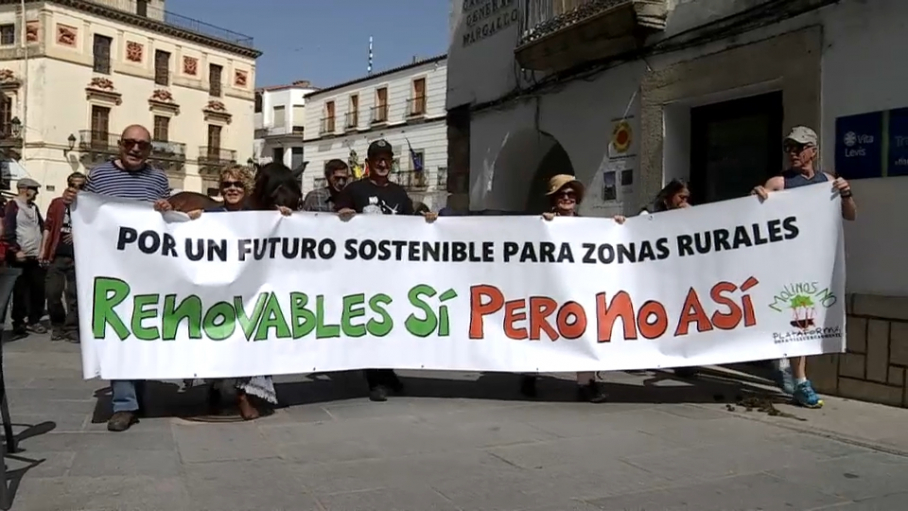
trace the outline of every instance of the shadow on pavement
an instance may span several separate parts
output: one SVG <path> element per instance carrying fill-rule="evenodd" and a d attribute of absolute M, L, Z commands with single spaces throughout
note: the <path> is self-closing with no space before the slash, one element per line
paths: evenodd
<path fill-rule="evenodd" d="M 56 422 L 48 421 L 34 425 L 22 424 L 13 424 L 14 427 L 26 428 L 15 436 L 15 446 L 4 445 L 4 459 L 6 479 L 3 483 L 6 488 L 3 496 L 0 500 L 0 509 L 7 510 L 11 509 L 19 486 L 23 477 L 28 471 L 46 461 L 46 459 L 35 460 L 18 454 L 26 450 L 17 447 L 21 441 L 48 433 L 56 428 Z M 15 462 L 16 468 L 11 468 L 9 461 Z"/>

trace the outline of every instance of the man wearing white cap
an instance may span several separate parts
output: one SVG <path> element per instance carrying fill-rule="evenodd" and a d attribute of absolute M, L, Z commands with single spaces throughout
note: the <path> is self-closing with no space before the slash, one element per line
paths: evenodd
<path fill-rule="evenodd" d="M 757 186 L 753 191 L 762 201 L 767 199 L 771 192 L 817 184 L 831 183 L 834 190 L 838 191 L 842 199 L 842 215 L 845 220 L 853 221 L 856 217 L 856 207 L 849 183 L 843 179 L 818 169 L 816 163 L 818 156 L 818 136 L 811 128 L 797 125 L 784 140 L 784 150 L 789 159 L 790 167 L 780 176 L 773 177 L 762 186 Z M 792 395 L 797 404 L 810 408 L 822 408 L 823 402 L 816 394 L 806 375 L 806 357 L 796 357 L 789 360 L 790 367 L 780 367 L 777 378 L 783 391 Z"/>

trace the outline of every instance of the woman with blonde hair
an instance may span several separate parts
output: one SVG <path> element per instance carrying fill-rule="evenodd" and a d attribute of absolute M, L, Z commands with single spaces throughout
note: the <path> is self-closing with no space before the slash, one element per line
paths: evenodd
<path fill-rule="evenodd" d="M 213 384 L 209 391 L 209 401 L 214 407 L 220 404 L 220 389 L 232 382 L 237 394 L 237 404 L 241 417 L 245 420 L 254 420 L 260 416 L 260 412 L 250 399 L 250 395 L 273 406 L 278 403 L 271 376 L 254 376 L 240 378 L 208 381 Z M 206 212 L 231 212 L 251 209 L 257 183 L 248 167 L 237 165 L 231 165 L 221 170 L 219 178 L 219 191 L 223 200 L 222 205 L 204 210 Z M 254 209 L 278 209 L 283 216 L 291 215 L 292 209 L 279 205 L 275 205 L 271 207 Z M 202 215 L 203 210 L 195 210 L 188 213 L 191 218 L 196 219 Z M 268 189 L 268 183 L 262 182 L 261 185 Z M 187 380 L 187 386 L 192 384 Z"/>

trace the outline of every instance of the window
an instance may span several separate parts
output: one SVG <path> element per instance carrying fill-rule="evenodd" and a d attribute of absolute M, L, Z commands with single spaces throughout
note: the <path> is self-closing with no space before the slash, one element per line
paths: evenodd
<path fill-rule="evenodd" d="M 165 86 L 169 84 L 169 75 L 170 53 L 162 50 L 155 50 L 155 83 L 158 85 L 163 85 Z"/>
<path fill-rule="evenodd" d="M 272 161 L 276 163 L 283 163 L 284 157 L 284 147 L 277 147 L 272 149 Z"/>
<path fill-rule="evenodd" d="M 223 69 L 221 65 L 210 64 L 209 70 L 210 96 L 217 97 L 221 97 L 222 93 L 222 73 Z"/>
<path fill-rule="evenodd" d="M 330 133 L 335 132 L 335 101 L 327 101 L 326 104 L 326 131 Z"/>
<path fill-rule="evenodd" d="M 111 54 L 112 38 L 103 35 L 95 34 L 94 36 L 93 49 L 93 70 L 98 73 L 105 74 L 110 74 L 111 64 Z"/>
<path fill-rule="evenodd" d="M 222 127 L 218 125 L 208 125 L 208 140 L 207 155 L 209 159 L 218 160 L 220 159 L 221 136 Z"/>
<path fill-rule="evenodd" d="M 5 24 L 0 26 L 0 44 L 5 46 L 14 45 L 16 40 L 16 30 L 14 24 Z"/>
<path fill-rule="evenodd" d="M 294 105 L 293 108 L 292 129 L 293 133 L 304 133 L 305 117 L 305 106 L 301 105 Z"/>
<path fill-rule="evenodd" d="M 109 130 L 110 108 L 97 105 L 93 105 L 91 112 L 91 137 L 92 145 L 97 145 L 106 146 L 109 138 Z"/>
<path fill-rule="evenodd" d="M 3 94 L 2 99 L 0 102 L 0 123 L 2 123 L 2 129 L 0 129 L 0 138 L 12 137 L 11 129 L 12 129 L 11 123 L 12 117 L 12 97 Z"/>
<path fill-rule="evenodd" d="M 373 116 L 372 123 L 381 122 L 386 122 L 388 115 L 388 88 L 381 88 L 376 90 L 376 105 L 373 109 Z"/>
<path fill-rule="evenodd" d="M 303 147 L 291 147 L 291 156 L 290 169 L 294 170 L 300 167 L 304 162 L 304 151 Z"/>
<path fill-rule="evenodd" d="M 148 0 L 137 0 L 137 15 L 147 17 Z"/>
<path fill-rule="evenodd" d="M 410 115 L 423 115 L 426 111 L 426 78 L 419 78 L 413 81 L 413 95 L 410 106 Z"/>
<path fill-rule="evenodd" d="M 154 116 L 153 140 L 163 142 L 169 141 L 169 124 L 170 118 L 165 116 Z"/>
<path fill-rule="evenodd" d="M 273 109 L 273 126 L 276 128 L 286 128 L 286 123 L 285 106 L 281 105 L 282 106 L 275 106 Z"/>
<path fill-rule="evenodd" d="M 261 113 L 263 108 L 263 96 L 261 92 L 256 92 L 255 95 L 254 113 Z"/>
<path fill-rule="evenodd" d="M 349 110 L 347 116 L 346 123 L 346 127 L 350 128 L 354 128 L 359 125 L 358 118 L 359 103 L 358 99 L 359 99 L 358 95 L 351 95 L 349 99 Z"/>

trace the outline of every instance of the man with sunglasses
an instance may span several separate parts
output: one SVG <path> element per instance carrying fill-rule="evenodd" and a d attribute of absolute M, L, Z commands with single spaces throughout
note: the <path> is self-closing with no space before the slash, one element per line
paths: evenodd
<path fill-rule="evenodd" d="M 79 343 L 76 282 L 70 205 L 66 203 L 62 196 L 52 200 L 47 211 L 41 255 L 41 263 L 48 268 L 45 285 L 48 312 L 52 325 L 51 341 L 66 341 Z M 87 180 L 86 176 L 78 171 L 67 177 L 67 189 L 83 190 Z"/>
<path fill-rule="evenodd" d="M 95 167 L 90 171 L 84 191 L 118 198 L 152 202 L 156 210 L 163 212 L 171 210 L 171 205 L 168 201 L 170 189 L 168 180 L 164 172 L 147 164 L 152 149 L 150 132 L 142 125 L 131 125 L 124 130 L 119 141 L 119 153 L 118 157 Z M 113 414 L 108 422 L 108 430 L 117 432 L 125 431 L 137 422 L 140 409 L 140 397 L 144 388 L 144 382 L 121 380 L 111 381 Z M 63 202 L 70 204 L 75 201 L 80 189 L 70 187 L 63 194 Z"/>
<path fill-rule="evenodd" d="M 786 138 L 783 146 L 790 163 L 789 169 L 780 176 L 773 177 L 762 186 L 755 187 L 752 193 L 764 201 L 769 197 L 771 192 L 823 183 L 831 184 L 833 189 L 839 193 L 842 199 L 842 215 L 845 220 L 853 221 L 856 217 L 856 206 L 850 186 L 846 180 L 818 169 L 816 163 L 818 156 L 818 137 L 814 130 L 803 126 L 796 126 Z M 780 361 L 777 376 L 778 383 L 782 391 L 792 396 L 796 403 L 807 408 L 819 408 L 823 406 L 823 402 L 816 393 L 806 375 L 806 357 L 797 357 Z"/>
<path fill-rule="evenodd" d="M 326 181 L 326 186 L 310 191 L 304 199 L 303 210 L 313 212 L 335 212 L 335 203 L 339 194 L 345 187 L 350 180 L 350 171 L 347 163 L 339 159 L 332 159 L 325 164 L 324 174 Z"/>

